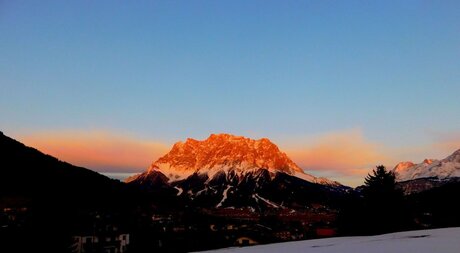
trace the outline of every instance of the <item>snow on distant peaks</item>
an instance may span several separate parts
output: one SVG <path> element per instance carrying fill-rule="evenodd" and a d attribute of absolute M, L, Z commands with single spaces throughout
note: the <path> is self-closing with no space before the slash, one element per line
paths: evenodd
<path fill-rule="evenodd" d="M 422 178 L 435 177 L 439 179 L 444 179 L 454 177 L 460 177 L 460 149 L 451 155 L 444 159 L 440 160 L 429 159 L 425 159 L 422 163 L 416 164 L 409 162 L 402 162 L 397 165 L 393 170 L 396 176 L 397 181 L 404 181 Z"/>
<path fill-rule="evenodd" d="M 394 169 L 394 170 L 399 172 L 407 169 L 414 166 L 415 164 L 413 162 L 407 161 L 405 162 L 401 162 L 396 165 Z"/>
<path fill-rule="evenodd" d="M 336 185 L 339 183 L 323 178 L 317 178 L 311 175 L 305 173 L 284 153 L 280 151 L 278 147 L 267 138 L 256 140 L 241 136 L 237 136 L 229 134 L 211 134 L 206 140 L 197 140 L 189 138 L 184 142 L 176 142 L 168 153 L 153 163 L 149 168 L 147 173 L 158 171 L 167 176 L 170 182 L 181 180 L 186 178 L 195 173 L 200 174 L 207 174 L 209 178 L 221 171 L 227 173 L 231 171 L 241 175 L 251 172 L 255 172 L 260 169 L 266 169 L 271 173 L 282 172 L 311 182 L 332 185 Z"/>
<path fill-rule="evenodd" d="M 437 160 L 431 159 L 426 159 L 422 162 L 425 164 L 429 165 L 436 161 Z"/>

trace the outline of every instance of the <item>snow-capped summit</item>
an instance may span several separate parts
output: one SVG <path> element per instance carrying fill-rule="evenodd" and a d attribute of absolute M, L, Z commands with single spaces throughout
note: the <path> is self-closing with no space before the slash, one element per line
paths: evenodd
<path fill-rule="evenodd" d="M 415 164 L 413 162 L 407 161 L 405 162 L 401 162 L 396 165 L 394 169 L 395 173 L 397 171 L 403 171 L 409 168 L 414 166 Z"/>
<path fill-rule="evenodd" d="M 442 160 L 426 159 L 420 164 L 415 164 L 411 162 L 403 162 L 398 164 L 393 170 L 396 176 L 397 181 L 405 181 L 417 179 L 422 178 L 430 178 L 445 179 L 457 177 L 460 177 L 460 149 L 453 153 L 453 154 Z"/>
<path fill-rule="evenodd" d="M 130 184 L 137 185 L 159 194 L 167 194 L 169 199 L 176 197 L 192 206 L 203 208 L 233 209 L 233 208 L 263 212 L 268 209 L 280 209 L 313 208 L 315 203 L 328 204 L 329 201 L 346 192 L 348 188 L 336 182 L 323 178 L 318 178 L 304 172 L 292 160 L 267 138 L 256 140 L 244 137 L 227 134 L 213 134 L 204 140 L 188 139 L 184 142 L 177 142 L 168 153 L 156 161 L 143 173 L 127 180 Z"/>
<path fill-rule="evenodd" d="M 336 185 L 339 183 L 323 178 L 317 178 L 311 175 L 305 173 L 284 153 L 280 151 L 278 147 L 267 138 L 256 140 L 241 136 L 237 136 L 229 134 L 212 134 L 206 139 L 201 141 L 189 138 L 184 142 L 177 142 L 167 154 L 156 161 L 150 166 L 147 172 L 129 179 L 129 181 L 136 180 L 137 177 L 147 176 L 149 173 L 160 172 L 168 178 L 168 182 L 180 181 L 194 174 L 206 175 L 211 178 L 218 173 L 223 172 L 227 174 L 231 172 L 236 174 L 241 177 L 248 173 L 253 173 L 263 168 L 272 174 L 280 172 L 303 179 L 309 182 L 332 185 Z"/>

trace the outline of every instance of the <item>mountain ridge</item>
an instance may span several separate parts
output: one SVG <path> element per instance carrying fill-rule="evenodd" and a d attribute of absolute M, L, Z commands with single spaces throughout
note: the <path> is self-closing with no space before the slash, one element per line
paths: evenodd
<path fill-rule="evenodd" d="M 401 182 L 411 180 L 423 178 L 429 178 L 446 179 L 456 177 L 460 177 L 460 148 L 445 158 L 440 160 L 430 159 L 425 159 L 422 163 L 416 164 L 412 162 L 402 162 L 396 165 L 393 170 L 395 174 L 397 181 Z"/>
<path fill-rule="evenodd" d="M 424 159 L 424 161 L 418 164 L 411 162 L 401 162 L 394 167 L 393 171 L 395 174 L 399 187 L 407 194 L 411 194 L 421 192 L 447 184 L 460 181 L 460 148 L 447 157 L 441 160 L 431 159 Z"/>
<path fill-rule="evenodd" d="M 223 171 L 227 173 L 233 171 L 240 175 L 243 175 L 249 172 L 255 172 L 260 169 L 266 169 L 271 173 L 282 172 L 302 179 L 310 182 L 328 185 L 341 185 L 337 182 L 325 178 L 315 177 L 306 173 L 291 160 L 284 152 L 280 151 L 278 147 L 267 138 L 263 138 L 256 140 L 244 137 L 223 133 L 225 134 L 212 134 L 205 140 L 197 140 L 189 138 L 184 142 L 176 142 L 168 153 L 150 165 L 147 171 L 141 174 L 130 178 L 125 182 L 130 182 L 149 173 L 160 172 L 167 177 L 169 182 L 179 181 L 185 179 L 195 173 L 202 174 L 206 174 L 211 178 L 217 173 Z"/>

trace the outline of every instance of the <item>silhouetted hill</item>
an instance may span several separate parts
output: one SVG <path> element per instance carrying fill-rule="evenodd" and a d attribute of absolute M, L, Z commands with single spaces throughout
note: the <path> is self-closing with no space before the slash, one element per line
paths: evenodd
<path fill-rule="evenodd" d="M 96 200 L 98 202 L 107 198 L 106 194 L 118 193 L 125 185 L 115 180 L 112 180 L 96 172 L 61 161 L 56 158 L 38 151 L 0 133 L 0 162 L 1 166 L 0 173 L 0 197 L 20 196 L 26 198 L 45 200 L 50 200 L 56 197 L 63 203 L 67 204 L 78 201 L 84 199 L 85 205 L 90 200 Z"/>
<path fill-rule="evenodd" d="M 409 203 L 413 210 L 414 214 L 417 218 L 417 222 L 433 227 L 441 227 L 460 226 L 460 203 L 457 198 L 460 196 L 460 182 L 453 181 L 444 185 L 428 190 L 408 196 Z"/>
<path fill-rule="evenodd" d="M 81 233 L 85 233 L 92 228 L 95 219 L 110 219 L 110 224 L 116 224 L 121 230 L 128 220 L 128 214 L 140 197 L 135 190 L 116 180 L 112 180 L 93 171 L 64 162 L 25 145 L 0 133 L 0 220 L 2 224 L 0 231 L 0 252 L 17 252 L 46 251 L 50 252 L 67 250 L 71 242 L 72 236 Z"/>

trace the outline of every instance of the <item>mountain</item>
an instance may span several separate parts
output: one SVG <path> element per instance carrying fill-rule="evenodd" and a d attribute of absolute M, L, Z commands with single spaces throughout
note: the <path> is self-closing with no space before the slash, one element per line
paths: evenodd
<path fill-rule="evenodd" d="M 460 149 L 449 156 L 442 160 L 426 159 L 421 163 L 417 164 L 410 162 L 402 162 L 395 166 L 393 170 L 397 180 L 402 188 L 407 193 L 419 192 L 446 184 L 452 182 L 460 181 Z"/>
<path fill-rule="evenodd" d="M 317 178 L 304 172 L 284 153 L 280 151 L 276 145 L 266 138 L 255 140 L 240 136 L 236 136 L 228 134 L 211 134 L 206 140 L 200 141 L 190 138 L 183 142 L 177 142 L 167 154 L 152 164 L 146 172 L 128 179 L 127 181 L 139 180 L 155 172 L 159 172 L 166 176 L 169 182 L 179 181 L 187 178 L 194 174 L 205 175 L 212 179 L 218 173 L 233 174 L 242 177 L 249 173 L 254 173 L 261 169 L 267 170 L 271 174 L 279 172 L 288 174 L 313 183 L 317 183 L 329 185 L 340 185 L 336 182 L 323 178 Z"/>
<path fill-rule="evenodd" d="M 416 179 L 421 178 L 428 178 L 432 177 L 440 179 L 443 179 L 455 177 L 460 177 L 460 149 L 444 159 L 440 160 L 426 159 L 420 164 L 415 164 L 411 162 L 403 162 L 398 164 L 394 169 L 395 174 L 398 181 L 404 181 Z"/>
<path fill-rule="evenodd" d="M 231 208 L 244 207 L 251 209 L 282 208 L 296 205 L 305 207 L 312 202 L 325 201 L 331 198 L 331 192 L 341 191 L 345 188 L 338 183 L 324 178 L 318 178 L 305 173 L 292 160 L 267 138 L 256 140 L 228 134 L 212 134 L 207 139 L 202 141 L 191 139 L 174 144 L 170 152 L 153 163 L 146 172 L 127 179 L 128 183 L 140 185 L 151 190 L 174 191 L 176 196 L 190 200 L 195 205 L 214 208 L 227 207 Z"/>

